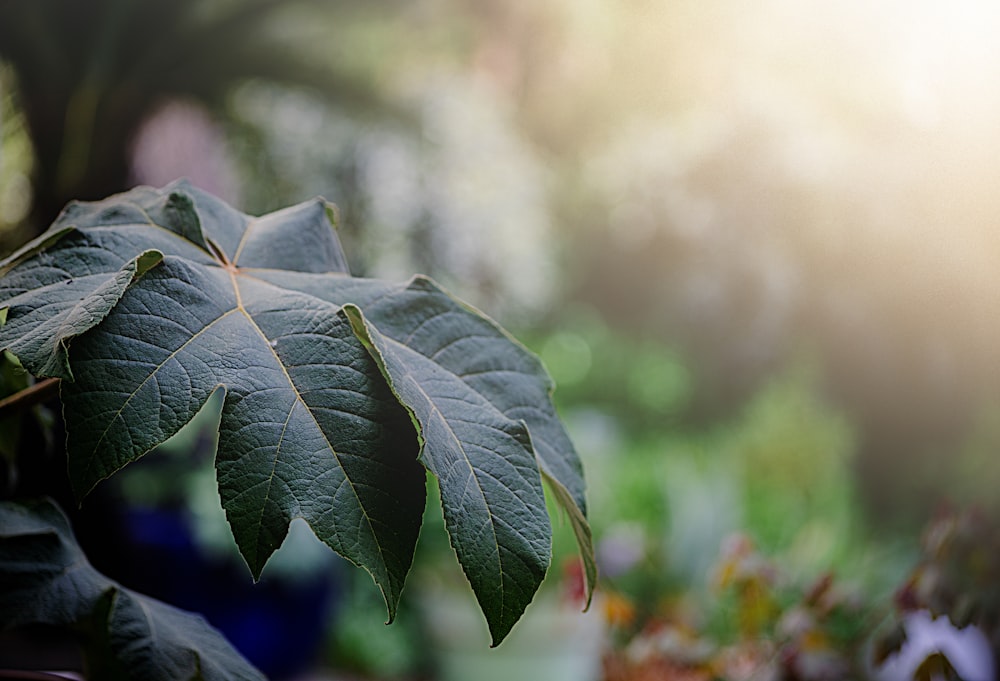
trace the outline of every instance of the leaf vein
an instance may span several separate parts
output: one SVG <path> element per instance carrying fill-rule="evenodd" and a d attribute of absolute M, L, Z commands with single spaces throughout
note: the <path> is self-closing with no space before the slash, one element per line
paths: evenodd
<path fill-rule="evenodd" d="M 222 319 L 234 312 L 235 308 L 225 312 L 195 333 L 159 363 L 155 365 L 154 369 L 134 390 L 129 393 L 127 398 L 98 439 L 91 452 L 84 472 L 88 478 L 92 471 L 97 452 L 103 443 L 116 419 L 121 418 L 123 412 L 135 396 L 158 371 L 183 350 Z M 128 428 L 126 428 L 133 446 L 135 443 Z"/>
<path fill-rule="evenodd" d="M 238 309 L 243 314 L 264 340 L 285 377 L 298 402 L 301 402 L 318 430 L 333 458 L 341 469 L 345 481 L 349 483 L 357 501 L 358 505 L 368 525 L 369 533 L 377 548 L 380 555 L 385 557 L 386 553 L 377 534 L 375 533 L 370 516 L 355 485 L 354 481 L 350 479 L 347 470 L 322 427 L 303 397 L 284 364 L 260 327 L 242 304 L 239 294 L 239 288 L 234 275 L 231 273 L 239 302 Z"/>

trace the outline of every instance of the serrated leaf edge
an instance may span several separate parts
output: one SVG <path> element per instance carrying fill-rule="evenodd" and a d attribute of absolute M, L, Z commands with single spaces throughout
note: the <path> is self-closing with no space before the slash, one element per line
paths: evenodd
<path fill-rule="evenodd" d="M 571 493 L 549 470 L 548 466 L 535 449 L 536 460 L 543 477 L 550 486 L 558 503 L 569 516 L 579 550 L 580 559 L 584 569 L 586 599 L 584 611 L 589 610 L 597 580 L 598 572 L 594 550 L 592 532 L 584 510 L 579 506 Z M 499 334 L 526 354 L 533 364 L 537 375 L 543 379 L 548 397 L 552 399 L 556 387 L 555 382 L 539 357 L 495 320 L 473 305 L 454 295 L 431 278 L 423 275 L 414 275 L 404 288 L 408 290 L 432 291 L 444 295 L 459 307 L 489 323 Z M 530 437 L 530 428 L 525 425 Z M 482 396 L 488 400 L 488 396 Z"/>

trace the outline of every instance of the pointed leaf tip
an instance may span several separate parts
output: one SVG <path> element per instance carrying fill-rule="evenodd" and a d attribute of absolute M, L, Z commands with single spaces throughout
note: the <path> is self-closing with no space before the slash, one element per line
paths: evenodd
<path fill-rule="evenodd" d="M 0 296 L 9 295 L 3 302 L 5 313 L 4 323 L 0 328 L 0 348 L 11 351 L 34 376 L 73 379 L 68 356 L 68 347 L 72 340 L 97 326 L 117 303 L 126 289 L 140 275 L 160 262 L 162 254 L 154 249 L 139 254 L 116 269 L 105 272 L 92 272 L 84 269 L 76 276 L 52 264 L 52 257 L 47 252 L 18 266 L 0 282 Z"/>
<path fill-rule="evenodd" d="M 471 329 L 461 324 L 463 319 L 429 301 L 411 297 L 412 289 L 401 289 L 397 295 L 381 299 L 399 305 L 391 315 L 381 314 L 380 319 L 390 317 L 396 322 L 386 334 L 356 306 L 344 306 L 354 328 L 374 358 L 397 398 L 405 405 L 418 425 L 423 442 L 422 463 L 437 477 L 448 536 L 487 620 L 495 645 L 503 640 L 534 595 L 548 568 L 551 548 L 551 531 L 539 471 L 529 435 L 523 423 L 512 421 L 463 381 L 461 375 L 439 360 L 456 339 L 469 337 Z M 471 355 L 477 354 L 471 345 L 463 349 Z"/>

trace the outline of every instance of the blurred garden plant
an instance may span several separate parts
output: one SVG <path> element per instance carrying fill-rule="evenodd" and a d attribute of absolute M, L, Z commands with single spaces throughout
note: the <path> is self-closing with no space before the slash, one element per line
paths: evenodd
<path fill-rule="evenodd" d="M 713 591 L 715 597 L 705 613 L 692 613 L 680 607 L 647 622 L 643 630 L 607 659 L 607 681 L 637 681 L 666 678 L 694 681 L 761 679 L 808 681 L 867 678 L 863 652 L 869 633 L 869 611 L 862 601 L 826 573 L 805 587 L 789 580 L 778 565 L 758 552 L 746 535 L 734 535 L 726 541 L 715 569 Z"/>
<path fill-rule="evenodd" d="M 875 651 L 876 661 L 882 663 L 905 651 L 910 642 L 908 632 L 914 616 L 923 613 L 959 631 L 973 627 L 982 635 L 992 653 L 992 670 L 1000 670 L 1000 525 L 995 518 L 976 509 L 961 511 L 943 508 L 926 528 L 923 535 L 921 559 L 895 597 L 898 614 L 892 627 L 879 638 Z M 925 659 L 917 661 L 914 677 L 920 681 L 933 678 L 957 679 L 962 678 L 956 668 L 963 668 L 964 659 L 951 659 L 946 649 L 931 650 Z M 974 657 L 974 651 L 969 651 L 965 657 Z"/>
<path fill-rule="evenodd" d="M 335 231 L 333 208 L 319 199 L 254 219 L 182 181 L 161 190 L 144 187 L 94 203 L 71 203 L 48 231 L 0 263 L 0 347 L 41 382 L 11 399 L 21 405 L 58 385 L 66 425 L 69 483 L 77 500 L 82 500 L 95 486 L 173 436 L 211 401 L 220 407 L 216 475 L 222 504 L 238 548 L 256 579 L 296 517 L 306 521 L 320 540 L 374 577 L 392 621 L 410 567 L 425 506 L 425 470 L 437 480 L 448 537 L 487 621 L 494 646 L 503 640 L 531 601 L 550 563 L 552 533 L 542 481 L 569 520 L 583 560 L 584 604 L 589 601 L 596 575 L 580 462 L 551 402 L 552 383 L 539 360 L 492 321 L 419 275 L 403 285 L 352 277 Z M 50 503 L 6 503 L 0 557 L 2 621 L 77 627 L 97 624 L 96 639 L 112 646 L 90 646 L 92 669 L 131 667 L 136 649 L 152 657 L 160 652 L 156 608 L 134 608 L 117 619 L 117 608 L 133 596 L 98 575 L 82 590 L 68 567 L 87 565 L 58 509 Z M 215 664 L 215 648 L 183 637 L 188 625 L 180 623 L 180 648 L 168 651 L 172 666 L 144 660 L 153 678 L 197 678 Z M 244 678 L 221 661 L 213 678 Z"/>

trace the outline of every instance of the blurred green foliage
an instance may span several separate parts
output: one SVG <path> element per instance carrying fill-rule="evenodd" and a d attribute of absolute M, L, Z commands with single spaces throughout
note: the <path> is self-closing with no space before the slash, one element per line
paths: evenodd
<path fill-rule="evenodd" d="M 576 308 L 547 336 L 529 338 L 550 369 L 558 385 L 556 397 L 584 459 L 590 483 L 590 501 L 606 590 L 630 604 L 631 611 L 622 630 L 625 642 L 655 621 L 687 620 L 710 634 L 732 639 L 740 616 L 761 617 L 772 637 L 779 618 L 801 599 L 809 584 L 836 574 L 838 594 L 846 590 L 865 603 L 884 602 L 904 573 L 914 552 L 904 536 L 889 540 L 871 533 L 857 499 L 853 478 L 857 439 L 851 420 L 825 395 L 823 378 L 816 363 L 803 356 L 765 382 L 732 417 L 708 424 L 691 416 L 691 375 L 678 352 L 654 343 L 639 341 L 600 322 L 598 317 Z M 774 584 L 773 604 L 757 614 L 728 596 L 722 600 L 712 582 L 721 549 L 734 536 L 745 536 L 766 556 L 792 591 Z M 823 621 L 824 637 L 857 640 L 857 627 L 838 633 L 844 623 L 861 623 L 848 609 Z M 673 396 L 669 401 L 638 399 L 633 389 L 644 379 L 662 385 L 648 393 Z"/>
<path fill-rule="evenodd" d="M 845 415 L 823 398 L 816 371 L 811 365 L 799 364 L 768 381 L 748 404 L 737 423 L 732 442 L 732 465 L 741 467 L 748 503 L 746 525 L 757 533 L 763 546 L 770 550 L 783 549 L 791 552 L 799 562 L 813 560 L 815 568 L 826 563 L 854 534 L 854 524 L 860 521 L 851 476 L 855 445 L 853 428 Z"/>
<path fill-rule="evenodd" d="M 630 330 L 610 326 L 594 308 L 580 304 L 571 304 L 544 325 L 550 332 L 529 328 L 517 333 L 541 358 L 557 386 L 556 401 L 568 409 L 583 405 L 613 417 L 619 424 L 637 433 L 664 432 L 672 425 L 680 423 L 689 407 L 694 389 L 693 378 L 687 365 L 679 354 L 667 344 L 652 338 L 635 337 Z"/>
<path fill-rule="evenodd" d="M 7 234 L 11 244 L 27 239 L 28 233 L 23 224 L 30 211 L 32 200 L 32 190 L 31 179 L 34 162 L 32 146 L 23 111 L 17 105 L 17 99 L 10 94 L 16 89 L 16 75 L 12 69 L 0 63 L 0 234 Z"/>
<path fill-rule="evenodd" d="M 715 478 L 732 487 L 733 523 L 753 532 L 766 550 L 794 550 L 796 540 L 803 543 L 798 557 L 826 561 L 840 544 L 860 532 L 861 516 L 852 492 L 852 470 L 856 450 L 854 429 L 848 417 L 825 396 L 821 375 L 815 363 L 805 359 L 794 362 L 763 385 L 731 419 L 705 424 L 690 417 L 690 400 L 693 389 L 691 373 L 680 354 L 664 344 L 637 339 L 600 322 L 598 316 L 576 310 L 555 325 L 559 329 L 544 337 L 528 337 L 528 344 L 539 352 L 557 383 L 556 400 L 577 431 L 578 446 L 589 454 L 594 502 L 602 510 L 594 515 L 597 523 L 636 522 L 652 530 L 666 530 L 670 525 L 671 496 L 673 477 L 692 485 Z M 614 508 L 602 508 L 604 502 L 614 503 Z"/>
<path fill-rule="evenodd" d="M 347 578 L 344 600 L 340 603 L 329 631 L 323 662 L 334 668 L 380 679 L 410 678 L 428 665 L 428 652 L 425 648 L 418 614 L 409 603 L 402 603 L 391 628 L 385 625 L 384 608 L 378 594 L 371 589 L 369 576 L 353 571 Z"/>

